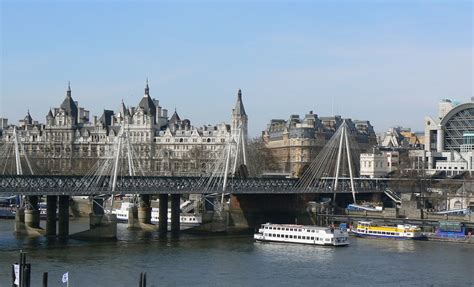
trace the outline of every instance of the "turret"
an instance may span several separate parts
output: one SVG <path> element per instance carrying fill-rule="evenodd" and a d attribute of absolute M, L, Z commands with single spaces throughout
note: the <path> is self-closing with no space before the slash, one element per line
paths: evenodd
<path fill-rule="evenodd" d="M 239 129 L 242 129 L 242 131 L 245 141 L 247 140 L 248 126 L 248 118 L 246 113 L 245 110 L 242 99 L 242 92 L 239 88 L 237 95 L 237 99 L 235 107 L 232 112 L 232 122 L 231 129 L 232 137 L 236 140 L 239 133 Z"/>

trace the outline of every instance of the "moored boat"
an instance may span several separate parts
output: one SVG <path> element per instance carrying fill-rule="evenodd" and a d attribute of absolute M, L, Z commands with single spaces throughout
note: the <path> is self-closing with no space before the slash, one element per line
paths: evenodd
<path fill-rule="evenodd" d="M 182 227 L 192 227 L 199 226 L 202 222 L 202 214 L 182 213 L 180 215 L 180 223 Z M 122 202 L 121 207 L 112 211 L 113 214 L 116 214 L 117 221 L 124 222 L 128 222 L 129 211 L 129 207 L 131 207 L 131 203 L 126 202 Z M 159 208 L 152 208 L 151 213 L 151 223 L 155 224 L 159 223 Z M 172 210 L 168 209 L 168 214 L 167 219 L 168 223 L 171 223 L 171 211 Z"/>
<path fill-rule="evenodd" d="M 285 224 L 277 224 L 265 223 L 267 224 L 262 224 L 257 233 L 253 234 L 256 241 L 269 242 L 298 243 L 304 244 L 336 246 L 344 246 L 349 244 L 348 235 L 348 231 L 335 228 Z"/>
<path fill-rule="evenodd" d="M 416 240 L 425 239 L 426 237 L 418 226 L 414 225 L 405 224 L 394 226 L 380 225 L 375 223 L 371 221 L 359 221 L 356 227 L 351 229 L 351 233 L 359 237 L 378 238 L 401 239 L 411 239 Z"/>

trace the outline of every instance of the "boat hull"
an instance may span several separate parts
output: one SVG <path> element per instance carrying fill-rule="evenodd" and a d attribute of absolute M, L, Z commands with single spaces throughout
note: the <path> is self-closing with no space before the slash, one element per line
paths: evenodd
<path fill-rule="evenodd" d="M 371 234 L 361 233 L 353 231 L 350 234 L 354 236 L 362 238 L 381 239 L 403 240 L 426 240 L 426 236 L 422 235 L 422 236 L 411 237 L 401 236 L 393 236 L 389 235 L 388 237 L 387 235 Z"/>

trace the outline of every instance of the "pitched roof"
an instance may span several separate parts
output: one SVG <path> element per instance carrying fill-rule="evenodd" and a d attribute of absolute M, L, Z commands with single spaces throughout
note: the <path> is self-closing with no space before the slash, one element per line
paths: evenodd
<path fill-rule="evenodd" d="M 233 110 L 233 114 L 236 115 L 246 115 L 246 114 L 242 100 L 242 93 L 240 89 L 238 91 L 237 101 L 234 109 Z"/>
<path fill-rule="evenodd" d="M 99 120 L 104 126 L 110 126 L 112 121 L 111 122 L 112 115 L 113 117 L 114 112 L 110 110 L 104 110 L 102 115 Z"/>
<path fill-rule="evenodd" d="M 69 84 L 66 97 L 60 107 L 62 109 L 66 112 L 66 115 L 73 117 L 74 124 L 77 121 L 78 109 L 76 104 L 72 98 L 71 93 L 71 89 Z"/>
<path fill-rule="evenodd" d="M 177 113 L 176 109 L 169 121 L 171 123 L 176 124 L 181 121 L 181 120 L 178 114 Z"/>
<path fill-rule="evenodd" d="M 28 112 L 24 119 L 25 123 L 28 124 L 32 124 L 33 121 L 29 111 L 28 109 Z"/>

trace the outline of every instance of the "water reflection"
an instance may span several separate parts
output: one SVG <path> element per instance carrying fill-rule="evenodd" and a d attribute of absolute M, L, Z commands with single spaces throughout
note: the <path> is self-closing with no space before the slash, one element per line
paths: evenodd
<path fill-rule="evenodd" d="M 404 253 L 412 253 L 416 251 L 416 247 L 423 243 L 419 241 L 409 240 L 403 240 L 381 239 L 354 238 L 351 238 L 351 245 L 366 246 L 372 248 L 375 250 L 383 250 L 391 252 Z"/>
<path fill-rule="evenodd" d="M 332 259 L 336 250 L 343 247 L 318 246 L 298 244 L 275 243 L 263 242 L 255 242 L 254 245 L 255 250 L 260 254 L 265 257 L 272 257 L 272 261 L 273 260 L 288 262 L 288 260 L 297 260 L 299 261 L 304 260 L 327 261 Z"/>

